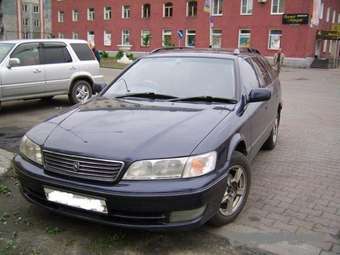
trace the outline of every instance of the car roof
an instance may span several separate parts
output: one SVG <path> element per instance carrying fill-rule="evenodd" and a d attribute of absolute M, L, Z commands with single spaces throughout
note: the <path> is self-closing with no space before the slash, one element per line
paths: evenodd
<path fill-rule="evenodd" d="M 177 48 L 163 48 L 157 49 L 153 51 L 149 55 L 145 56 L 146 58 L 159 57 L 178 57 L 182 56 L 193 57 L 201 57 L 222 58 L 235 59 L 240 57 L 244 58 L 260 54 L 258 50 L 250 48 L 232 49 L 226 49 L 220 48 L 222 49 L 206 48 L 191 48 L 179 47 Z"/>
<path fill-rule="evenodd" d="M 40 42 L 55 42 L 72 43 L 86 43 L 88 42 L 84 40 L 68 39 L 63 39 L 55 38 L 57 39 L 50 38 L 52 39 L 27 39 L 15 40 L 1 41 L 1 43 L 7 43 L 18 44 L 23 43 Z"/>

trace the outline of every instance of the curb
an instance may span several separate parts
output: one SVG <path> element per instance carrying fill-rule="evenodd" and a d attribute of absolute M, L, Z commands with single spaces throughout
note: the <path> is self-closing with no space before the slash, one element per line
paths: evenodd
<path fill-rule="evenodd" d="M 15 154 L 2 149 L 0 149 L 0 176 L 4 175 L 9 169 L 11 165 L 11 161 Z"/>

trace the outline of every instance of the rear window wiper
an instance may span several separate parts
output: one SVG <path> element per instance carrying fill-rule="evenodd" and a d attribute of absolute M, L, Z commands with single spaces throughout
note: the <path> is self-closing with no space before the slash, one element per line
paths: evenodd
<path fill-rule="evenodd" d="M 118 98 L 135 97 L 143 98 L 158 99 L 174 99 L 178 98 L 175 96 L 164 94 L 160 94 L 152 92 L 145 92 L 143 93 L 130 93 L 118 96 L 115 97 Z"/>
<path fill-rule="evenodd" d="M 224 98 L 220 97 L 204 96 L 198 96 L 194 97 L 176 98 L 169 101 L 174 102 L 179 102 L 177 101 L 189 102 L 198 102 L 200 101 L 205 102 L 209 102 L 213 103 L 213 102 L 231 104 L 236 104 L 237 102 L 237 100 L 236 99 Z"/>

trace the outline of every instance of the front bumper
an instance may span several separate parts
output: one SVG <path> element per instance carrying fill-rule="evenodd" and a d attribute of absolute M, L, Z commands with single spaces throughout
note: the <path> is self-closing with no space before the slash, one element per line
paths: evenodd
<path fill-rule="evenodd" d="M 118 184 L 112 185 L 93 183 L 86 183 L 74 180 L 46 174 L 43 169 L 25 160 L 19 154 L 13 159 L 13 164 L 18 175 L 21 186 L 21 191 L 23 195 L 28 201 L 56 212 L 66 215 L 88 220 L 120 227 L 150 229 L 150 230 L 165 229 L 190 229 L 201 226 L 209 220 L 216 212 L 218 208 L 226 187 L 227 164 L 221 169 L 217 170 L 212 174 L 196 178 L 180 180 L 142 181 L 120 181 Z M 79 209 L 47 201 L 43 187 L 46 186 L 80 194 L 99 197 L 105 199 L 107 204 L 108 214 L 102 214 Z M 205 208 L 202 214 L 186 221 L 175 221 L 170 220 L 173 212 L 196 210 L 199 208 Z"/>

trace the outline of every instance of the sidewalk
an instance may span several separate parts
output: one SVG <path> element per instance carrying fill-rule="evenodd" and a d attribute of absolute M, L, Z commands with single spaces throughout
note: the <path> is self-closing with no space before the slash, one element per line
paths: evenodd
<path fill-rule="evenodd" d="M 1 149 L 0 150 L 0 176 L 4 175 L 10 167 L 11 161 L 12 157 L 13 159 L 14 154 L 5 150 Z"/>

